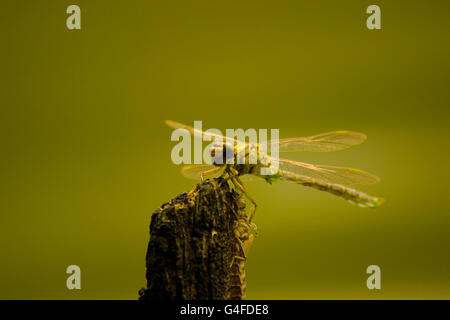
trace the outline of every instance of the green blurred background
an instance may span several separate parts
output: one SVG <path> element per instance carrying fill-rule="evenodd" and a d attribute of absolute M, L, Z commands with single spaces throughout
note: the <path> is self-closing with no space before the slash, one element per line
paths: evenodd
<path fill-rule="evenodd" d="M 449 149 L 450 1 L 211 1 L 38 1 L 2 1 L 1 11 L 2 67 L 1 100 L 0 299 L 137 299 L 137 291 L 145 285 L 145 257 L 151 213 L 163 203 L 192 187 L 196 182 L 183 178 L 170 159 L 170 130 L 163 121 L 169 119 L 192 125 L 194 120 L 203 120 L 204 128 L 279 128 L 281 137 L 309 135 L 342 128 L 367 133 L 367 142 L 348 151 L 329 154 L 297 154 L 291 156 L 308 162 L 349 166 L 366 170 L 383 178 L 381 183 L 360 190 L 386 198 L 384 206 L 373 210 L 359 208 L 329 194 L 294 185 L 250 182 L 246 185 L 259 204 L 256 220 L 259 233 L 248 259 L 248 299 L 359 299 L 450 298 L 450 252 Z M 66 30 L 66 6 L 76 3 L 81 7 L 82 31 Z M 381 6 L 382 30 L 367 30 L 365 9 L 373 3 Z M 65 267 L 73 264 L 81 266 L 82 290 L 67 290 Z M 381 290 L 367 290 L 365 269 L 373 263 L 381 267 Z"/>

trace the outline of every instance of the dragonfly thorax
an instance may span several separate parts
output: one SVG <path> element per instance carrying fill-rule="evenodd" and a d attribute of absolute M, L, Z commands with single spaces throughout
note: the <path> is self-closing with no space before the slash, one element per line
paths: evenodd
<path fill-rule="evenodd" d="M 222 165 L 227 163 L 235 157 L 234 147 L 232 145 L 225 143 L 219 145 L 217 144 L 212 146 L 210 152 L 212 163 L 215 165 Z"/>
<path fill-rule="evenodd" d="M 240 175 L 253 175 L 260 176 L 270 183 L 278 177 L 278 168 L 272 167 L 271 157 L 265 154 L 259 152 L 259 147 L 257 144 L 241 143 L 235 146 L 230 143 L 224 143 L 222 144 L 215 144 L 211 147 L 210 152 L 212 163 L 217 166 L 227 166 L 234 169 Z M 266 173 L 261 173 L 263 168 Z"/>

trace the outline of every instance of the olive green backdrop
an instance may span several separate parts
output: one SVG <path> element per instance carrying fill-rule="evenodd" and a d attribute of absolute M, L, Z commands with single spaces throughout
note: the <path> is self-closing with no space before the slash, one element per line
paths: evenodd
<path fill-rule="evenodd" d="M 248 182 L 247 187 L 259 204 L 256 220 L 259 233 L 248 259 L 248 299 L 345 299 L 450 298 L 449 104 L 450 48 L 450 1 L 48 1 L 34 1 L 3 1 L 1 7 L 1 68 L 0 299 L 58 299 L 136 299 L 138 290 L 145 285 L 145 257 L 151 213 L 168 200 L 194 186 L 195 182 L 183 178 L 170 159 L 170 129 L 163 124 L 166 118 L 192 125 L 194 120 L 203 120 L 204 128 L 280 128 L 280 137 L 303 136 L 342 128 L 367 133 L 367 142 L 350 150 L 329 154 L 290 154 L 294 158 L 309 162 L 349 166 L 366 170 L 383 178 L 381 183 L 360 189 L 386 199 L 384 206 L 374 210 L 359 208 L 323 192 L 281 182 L 271 186 L 262 182 Z M 71 291 L 66 288 L 66 266 L 73 264 L 81 266 L 83 289 Z M 81 7 L 82 30 L 69 31 L 66 27 L 66 6 L 76 3 Z M 381 6 L 382 30 L 367 30 L 365 9 L 373 3 Z M 366 289 L 366 267 L 373 264 L 381 266 L 381 291 Z"/>

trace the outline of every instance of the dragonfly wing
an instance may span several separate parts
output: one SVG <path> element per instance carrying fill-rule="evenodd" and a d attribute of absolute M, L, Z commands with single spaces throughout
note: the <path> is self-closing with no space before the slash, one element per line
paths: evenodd
<path fill-rule="evenodd" d="M 336 131 L 330 132 L 307 137 L 290 138 L 270 141 L 266 144 L 272 149 L 274 145 L 278 145 L 279 152 L 311 151 L 309 152 L 330 152 L 342 150 L 352 147 L 352 146 L 360 144 L 366 140 L 366 136 L 361 133 L 349 131 Z"/>
<path fill-rule="evenodd" d="M 358 169 L 320 165 L 316 165 L 285 159 L 279 159 L 278 162 L 280 170 L 284 170 L 303 176 L 328 183 L 339 184 L 346 186 L 357 184 L 372 184 L 380 181 L 380 179 L 376 176 Z"/>
<path fill-rule="evenodd" d="M 179 123 L 170 120 L 166 120 L 165 123 L 169 126 L 176 129 L 183 129 L 187 130 L 192 134 L 201 137 L 205 137 L 209 138 L 210 141 L 214 141 L 218 142 L 221 141 L 225 142 L 232 143 L 234 144 L 237 140 L 211 132 L 207 132 Z"/>
<path fill-rule="evenodd" d="M 193 179 L 201 179 L 201 174 L 203 173 L 211 170 L 217 168 L 216 166 L 207 164 L 198 164 L 194 165 L 188 165 L 184 166 L 181 170 L 182 175 L 188 178 Z M 223 170 L 218 170 L 218 171 L 212 174 L 206 175 L 205 178 L 212 178 L 219 177 L 222 173 Z"/>
<path fill-rule="evenodd" d="M 259 176 L 258 176 L 251 174 L 247 174 L 239 176 L 240 179 L 245 182 L 254 181 L 260 181 L 264 182 L 264 180 Z"/>

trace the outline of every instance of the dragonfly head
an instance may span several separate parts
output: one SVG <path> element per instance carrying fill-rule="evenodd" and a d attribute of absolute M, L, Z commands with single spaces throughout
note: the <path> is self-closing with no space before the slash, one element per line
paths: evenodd
<path fill-rule="evenodd" d="M 233 159 L 234 157 L 234 149 L 232 145 L 227 143 L 222 143 L 224 144 L 216 144 L 211 147 L 210 152 L 213 164 L 218 165 L 226 164 L 228 160 Z"/>

